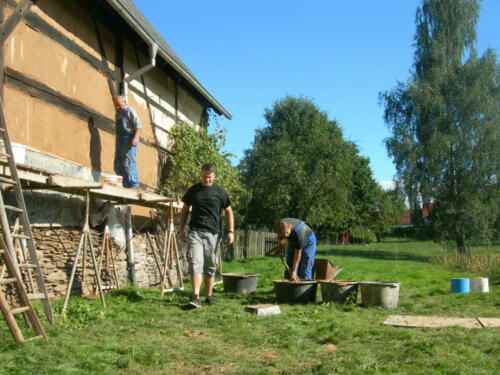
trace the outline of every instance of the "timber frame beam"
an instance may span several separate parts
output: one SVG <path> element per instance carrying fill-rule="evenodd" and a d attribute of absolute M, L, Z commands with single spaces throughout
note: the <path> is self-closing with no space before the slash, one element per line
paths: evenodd
<path fill-rule="evenodd" d="M 5 22 L 2 26 L 0 32 L 0 42 L 2 45 L 17 25 L 22 19 L 26 13 L 30 10 L 31 6 L 37 1 L 35 0 L 24 0 L 17 5 L 12 14 Z"/>

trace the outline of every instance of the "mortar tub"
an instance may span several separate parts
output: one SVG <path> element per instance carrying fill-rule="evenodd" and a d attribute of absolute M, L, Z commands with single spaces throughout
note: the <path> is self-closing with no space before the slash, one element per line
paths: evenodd
<path fill-rule="evenodd" d="M 224 292 L 229 292 L 241 294 L 246 294 L 255 293 L 256 289 L 258 274 L 250 273 L 222 273 Z"/>
<path fill-rule="evenodd" d="M 359 281 L 341 280 L 336 280 L 334 281 L 321 281 L 320 285 L 322 300 L 324 302 L 332 302 L 345 303 L 347 299 L 351 296 L 354 298 L 354 303 L 356 300 L 357 294 L 359 287 Z"/>
<path fill-rule="evenodd" d="M 318 282 L 313 280 L 301 280 L 297 281 L 283 280 L 273 280 L 276 297 L 278 303 L 288 303 L 292 304 L 299 303 L 307 304 L 308 303 L 316 303 L 317 286 Z"/>
<path fill-rule="evenodd" d="M 380 306 L 386 309 L 393 309 L 397 308 L 398 299 L 400 286 L 400 282 L 372 282 L 369 281 L 365 282 L 361 282 L 360 285 L 362 304 L 365 307 L 376 306 Z"/>

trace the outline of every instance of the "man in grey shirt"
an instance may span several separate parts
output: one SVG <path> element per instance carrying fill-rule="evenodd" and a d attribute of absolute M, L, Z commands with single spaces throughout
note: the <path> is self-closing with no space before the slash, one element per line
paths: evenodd
<path fill-rule="evenodd" d="M 116 126 L 116 149 L 114 167 L 117 174 L 123 177 L 122 186 L 128 188 L 140 188 L 136 161 L 137 149 L 139 145 L 140 135 L 142 127 L 140 120 L 135 111 L 132 107 L 128 106 L 125 96 L 118 95 L 114 99 L 114 103 L 117 111 Z"/>

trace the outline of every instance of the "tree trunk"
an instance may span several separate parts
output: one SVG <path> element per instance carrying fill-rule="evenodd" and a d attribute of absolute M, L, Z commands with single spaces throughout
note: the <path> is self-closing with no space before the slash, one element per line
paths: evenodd
<path fill-rule="evenodd" d="M 456 240 L 456 247 L 457 253 L 458 253 L 462 254 L 466 252 L 465 242 L 463 238 L 464 237 L 457 237 Z"/>

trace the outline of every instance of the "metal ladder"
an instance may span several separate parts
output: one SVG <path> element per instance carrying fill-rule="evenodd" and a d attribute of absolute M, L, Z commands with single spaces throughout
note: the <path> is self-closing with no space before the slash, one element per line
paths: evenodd
<path fill-rule="evenodd" d="M 13 265 L 14 271 L 22 281 L 22 270 L 28 270 L 34 274 L 36 283 L 36 288 L 32 285 L 32 293 L 27 294 L 30 300 L 41 300 L 46 317 L 51 324 L 54 320 L 52 310 L 39 261 L 36 252 L 36 248 L 31 229 L 20 181 L 18 176 L 16 164 L 14 160 L 12 148 L 7 129 L 2 100 L 0 99 L 0 142 L 2 142 L 0 156 L 0 163 L 4 168 L 4 177 L 0 176 L 0 183 L 7 187 L 11 187 L 15 194 L 15 205 L 6 205 L 3 198 L 4 192 L 0 188 L 0 224 L 6 251 L 9 255 Z M 26 241 L 27 248 L 28 252 L 27 263 L 19 263 L 14 246 L 13 238 Z M 18 233 L 12 233 L 9 223 L 7 214 L 7 210 L 14 213 L 20 220 L 20 224 Z"/>
<path fill-rule="evenodd" d="M 5 319 L 14 338 L 18 342 L 26 342 L 34 339 L 47 338 L 36 313 L 31 303 L 22 281 L 16 269 L 15 263 L 11 257 L 3 238 L 0 235 L 0 258 L 6 268 L 8 273 L 7 277 L 0 278 L 0 309 Z M 28 327 L 33 329 L 36 335 L 28 338 L 25 338 L 16 320 L 15 315 L 23 313 Z M 12 308 L 6 298 L 2 286 L 9 284 L 13 284 L 15 294 L 18 300 L 19 307 Z"/>

